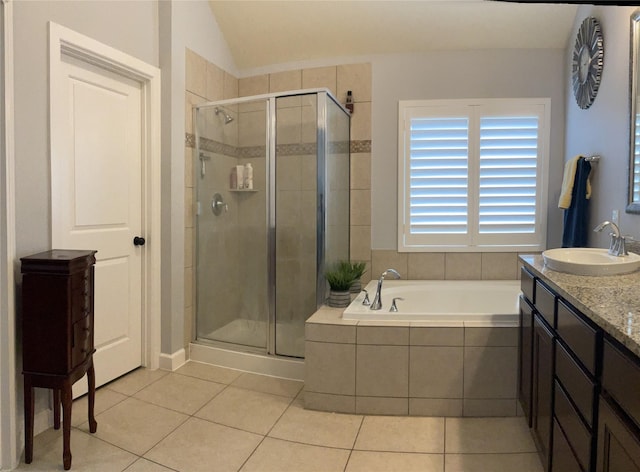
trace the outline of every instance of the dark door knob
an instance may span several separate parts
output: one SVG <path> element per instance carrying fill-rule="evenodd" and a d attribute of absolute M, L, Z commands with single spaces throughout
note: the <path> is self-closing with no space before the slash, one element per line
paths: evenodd
<path fill-rule="evenodd" d="M 133 238 L 133 244 L 136 246 L 142 246 L 146 243 L 145 238 L 136 236 L 136 237 Z"/>

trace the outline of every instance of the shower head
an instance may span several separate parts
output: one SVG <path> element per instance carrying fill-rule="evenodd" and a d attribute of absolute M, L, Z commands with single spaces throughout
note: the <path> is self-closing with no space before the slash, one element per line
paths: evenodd
<path fill-rule="evenodd" d="M 216 107 L 214 111 L 216 115 L 222 114 L 224 118 L 224 124 L 228 124 L 234 120 L 234 118 L 227 113 L 222 108 Z"/>

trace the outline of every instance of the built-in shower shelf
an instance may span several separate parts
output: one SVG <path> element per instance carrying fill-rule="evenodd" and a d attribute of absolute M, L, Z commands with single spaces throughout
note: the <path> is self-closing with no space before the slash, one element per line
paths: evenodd
<path fill-rule="evenodd" d="M 255 193 L 259 191 L 256 189 L 231 189 L 228 191 L 236 193 Z"/>

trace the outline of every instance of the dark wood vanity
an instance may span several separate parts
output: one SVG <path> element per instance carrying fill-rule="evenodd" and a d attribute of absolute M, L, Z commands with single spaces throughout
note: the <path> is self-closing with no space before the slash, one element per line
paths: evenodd
<path fill-rule="evenodd" d="M 525 266 L 521 269 L 520 344 L 519 396 L 546 472 L 640 472 L 640 361 L 637 355 L 611 336 L 609 332 L 574 306 L 571 301 L 554 289 L 546 278 Z"/>
<path fill-rule="evenodd" d="M 32 463 L 33 454 L 34 400 L 33 387 L 53 389 L 54 429 L 60 429 L 60 403 L 63 411 L 63 463 L 65 471 L 71 467 L 70 435 L 71 423 L 72 385 L 86 374 L 88 379 L 88 404 L 89 428 L 92 433 L 98 429 L 94 416 L 95 379 L 93 362 L 94 344 L 94 277 L 95 251 L 53 250 L 21 258 L 23 275 L 22 292 L 22 348 L 24 388 L 25 434 L 25 463 Z"/>

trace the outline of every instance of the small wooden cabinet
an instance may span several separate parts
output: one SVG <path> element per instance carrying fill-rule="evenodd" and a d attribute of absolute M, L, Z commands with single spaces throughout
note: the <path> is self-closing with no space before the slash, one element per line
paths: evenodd
<path fill-rule="evenodd" d="M 71 467 L 70 437 L 71 418 L 72 385 L 86 374 L 88 379 L 88 405 L 89 426 L 92 433 L 98 429 L 94 416 L 95 380 L 93 363 L 94 343 L 94 267 L 96 250 L 52 250 L 22 258 L 22 347 L 24 386 L 25 432 L 25 463 L 31 463 L 33 456 L 34 387 L 53 389 L 54 407 L 54 428 L 60 428 L 60 402 L 63 410 L 63 463 L 66 471 Z"/>

